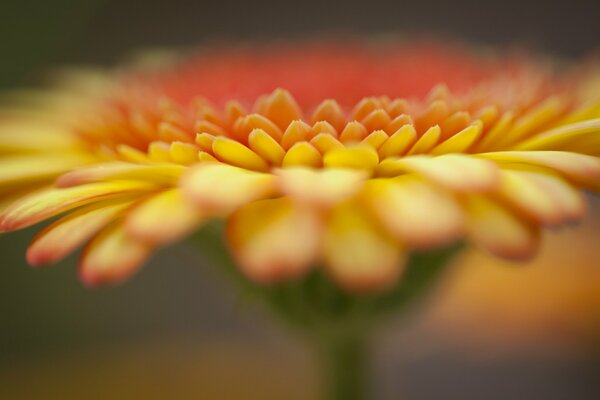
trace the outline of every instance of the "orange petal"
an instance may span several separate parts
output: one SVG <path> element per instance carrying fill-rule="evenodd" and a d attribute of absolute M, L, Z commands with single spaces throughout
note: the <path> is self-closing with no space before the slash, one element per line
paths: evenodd
<path fill-rule="evenodd" d="M 256 201 L 241 208 L 229 218 L 227 236 L 235 257 L 243 271 L 253 280 L 263 283 L 268 283 L 284 279 L 294 278 L 303 274 L 313 265 L 318 254 L 321 242 L 322 226 L 321 218 L 311 209 L 298 206 L 288 199 L 284 198 Z"/>
<path fill-rule="evenodd" d="M 294 120 L 298 120 L 302 118 L 302 112 L 299 106 L 293 97 L 288 91 L 281 89 L 277 89 L 266 99 L 265 108 L 263 111 L 264 116 L 276 124 L 279 128 L 284 129 Z"/>
<path fill-rule="evenodd" d="M 365 291 L 381 289 L 394 285 L 403 269 L 405 261 L 405 256 L 398 245 L 378 229 L 358 203 L 350 201 L 337 206 L 331 213 L 324 242 L 324 256 L 327 270 L 340 285 L 352 291 Z"/>
<path fill-rule="evenodd" d="M 37 266 L 56 262 L 62 259 L 72 252 L 83 243 L 88 240 L 101 229 L 112 221 L 130 202 L 117 204 L 110 204 L 104 207 L 92 206 L 71 214 L 55 222 L 47 227 L 36 236 L 28 248 L 27 253 L 27 260 L 30 265 Z"/>
<path fill-rule="evenodd" d="M 0 217 L 0 231 L 11 231 L 24 228 L 61 213 L 98 200 L 129 193 L 142 192 L 155 189 L 155 185 L 139 182 L 116 181 L 110 182 L 93 183 L 69 188 L 54 188 L 34 193 L 19 200 L 7 208 Z"/>

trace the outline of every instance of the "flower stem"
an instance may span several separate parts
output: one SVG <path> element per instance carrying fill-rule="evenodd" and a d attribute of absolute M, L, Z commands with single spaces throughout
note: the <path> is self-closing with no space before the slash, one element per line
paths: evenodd
<path fill-rule="evenodd" d="M 320 344 L 322 376 L 324 381 L 324 400 L 362 400 L 367 398 L 368 390 L 369 361 L 366 336 L 361 332 L 344 332 L 323 339 Z"/>

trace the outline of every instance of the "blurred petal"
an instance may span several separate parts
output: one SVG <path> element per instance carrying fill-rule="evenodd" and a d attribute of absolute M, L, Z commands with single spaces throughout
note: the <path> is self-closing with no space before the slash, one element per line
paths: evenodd
<path fill-rule="evenodd" d="M 155 244 L 163 244 L 170 243 L 189 233 L 194 229 L 202 222 L 204 218 L 202 213 L 198 208 L 191 205 L 188 200 L 184 199 L 181 189 L 177 188 L 164 191 L 151 197 L 136 207 L 128 214 L 125 225 L 127 233 L 133 237 L 139 240 Z"/>
<path fill-rule="evenodd" d="M 75 250 L 113 220 L 131 203 L 126 201 L 126 203 L 110 204 L 100 208 L 96 206 L 86 208 L 71 214 L 53 223 L 38 234 L 31 243 L 27 251 L 27 259 L 30 265 L 37 266 L 52 263 L 59 261 Z"/>
<path fill-rule="evenodd" d="M 243 207 L 231 216 L 228 223 L 227 235 L 234 254 L 244 272 L 252 279 L 259 282 L 267 283 L 297 277 L 303 274 L 315 263 L 321 243 L 322 225 L 320 216 L 310 209 L 298 206 L 288 199 L 284 198 L 257 201 Z"/>
<path fill-rule="evenodd" d="M 412 246 L 426 248 L 446 244 L 456 239 L 463 233 L 464 223 L 463 213 L 457 201 L 447 192 L 415 177 L 402 177 L 393 179 L 377 179 L 369 181 L 365 186 L 364 197 L 370 208 L 381 224 L 393 235 Z"/>
<path fill-rule="evenodd" d="M 359 204 L 352 202 L 346 202 L 339 205 L 333 210 L 328 222 L 327 230 L 324 242 L 324 257 L 327 270 L 340 285 L 352 291 L 366 291 L 379 289 L 393 285 L 402 271 L 405 261 L 405 256 L 398 243 L 394 242 L 375 226 L 373 222 Z"/>
<path fill-rule="evenodd" d="M 499 204 L 482 196 L 469 196 L 467 203 L 468 222 L 467 227 L 468 234 L 475 244 L 495 255 L 502 257 L 514 259 L 528 259 L 534 255 L 538 247 L 539 237 L 537 230 Z"/>
<path fill-rule="evenodd" d="M 228 165 L 217 163 L 206 163 L 192 168 L 182 177 L 181 186 L 185 195 L 193 202 L 204 208 L 215 211 L 228 212 L 240 206 L 256 200 L 269 197 L 276 193 L 275 177 L 270 174 L 250 171 Z"/>
<path fill-rule="evenodd" d="M 152 247 L 127 235 L 122 223 L 114 223 L 97 234 L 86 247 L 82 255 L 79 268 L 79 274 L 82 281 L 86 284 L 94 286 L 96 285 L 117 283 L 126 279 L 140 268 L 139 267 L 151 256 Z"/>
<path fill-rule="evenodd" d="M 0 216 L 0 231 L 10 231 L 19 229 L 29 226 L 56 215 L 91 202 L 123 194 L 147 191 L 157 187 L 151 183 L 141 182 L 115 181 L 95 183 L 69 188 L 50 189 L 34 193 L 21 199 L 6 209 Z"/>
<path fill-rule="evenodd" d="M 296 167 L 296 168 L 277 169 L 274 174 L 278 176 L 278 185 L 282 193 L 297 201 L 318 206 L 330 206 L 340 202 L 358 192 L 368 175 L 362 171 L 347 169 L 335 169 L 331 168 L 318 170 L 306 168 Z"/>

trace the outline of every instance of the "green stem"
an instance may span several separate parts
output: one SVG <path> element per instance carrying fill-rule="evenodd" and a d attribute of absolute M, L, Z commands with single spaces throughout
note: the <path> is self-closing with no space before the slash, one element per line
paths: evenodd
<path fill-rule="evenodd" d="M 324 380 L 324 400 L 362 400 L 367 398 L 368 392 L 369 359 L 365 335 L 361 333 L 344 333 L 324 339 L 320 344 L 322 376 Z"/>

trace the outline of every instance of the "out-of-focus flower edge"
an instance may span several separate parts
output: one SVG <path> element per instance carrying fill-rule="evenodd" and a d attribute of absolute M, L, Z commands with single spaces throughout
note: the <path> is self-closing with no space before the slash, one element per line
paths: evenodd
<path fill-rule="evenodd" d="M 131 275 L 158 247 L 174 242 L 213 218 L 226 218 L 228 244 L 241 269 L 252 279 L 263 284 L 298 277 L 321 265 L 336 282 L 350 290 L 380 289 L 392 285 L 400 275 L 409 251 L 434 249 L 464 238 L 499 257 L 524 260 L 535 254 L 542 228 L 580 221 L 586 209 L 581 190 L 600 189 L 600 109 L 598 81 L 578 74 L 552 75 L 533 60 L 502 64 L 471 58 L 463 63 L 460 54 L 416 54 L 414 48 L 393 47 L 370 57 L 360 47 L 357 56 L 350 49 L 337 58 L 320 48 L 303 59 L 303 51 L 220 53 L 193 58 L 164 71 L 123 71 L 108 76 L 89 72 L 70 75 L 69 83 L 37 93 L 29 93 L 5 103 L 0 112 L 0 183 L 1 231 L 14 231 L 60 215 L 35 237 L 26 255 L 34 267 L 58 261 L 86 242 L 80 264 L 80 277 L 88 284 L 114 283 Z M 424 98 L 412 81 L 437 82 Z M 416 60 L 408 71 L 405 61 L 413 55 Z M 437 63 L 447 61 L 428 71 L 433 57 Z"/>

